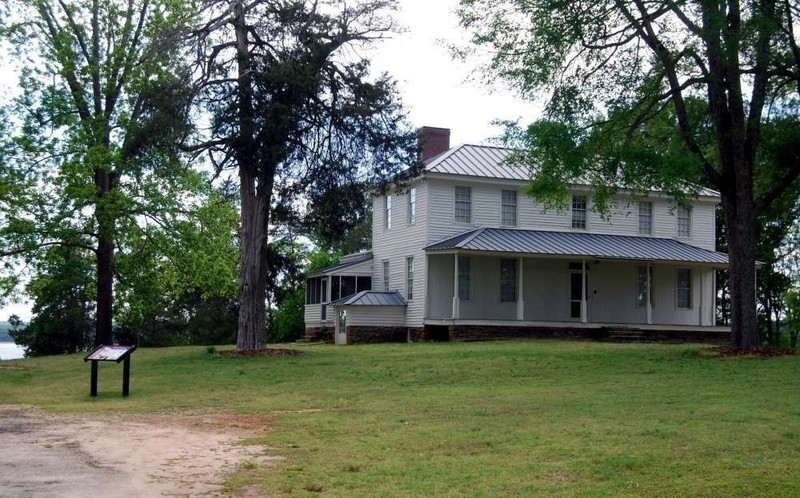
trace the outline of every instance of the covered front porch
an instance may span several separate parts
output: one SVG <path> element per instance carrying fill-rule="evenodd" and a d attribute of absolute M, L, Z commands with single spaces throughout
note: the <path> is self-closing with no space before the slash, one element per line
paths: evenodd
<path fill-rule="evenodd" d="M 606 335 L 615 330 L 635 329 L 644 335 L 655 336 L 657 331 L 679 331 L 678 336 L 698 329 L 722 334 L 728 329 L 715 327 L 716 269 L 726 267 L 727 256 L 688 245 L 675 240 L 576 233 L 561 233 L 495 229 L 480 229 L 468 236 L 427 247 L 428 288 L 425 321 L 427 327 L 449 327 L 448 337 L 460 336 L 459 330 L 480 327 L 510 327 L 552 331 L 558 329 L 586 335 Z"/>

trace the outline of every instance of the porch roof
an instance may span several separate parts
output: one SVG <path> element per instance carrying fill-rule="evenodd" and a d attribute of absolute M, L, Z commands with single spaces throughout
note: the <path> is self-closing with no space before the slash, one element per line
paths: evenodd
<path fill-rule="evenodd" d="M 343 256 L 338 264 L 316 271 L 307 275 L 306 278 L 309 278 L 336 272 L 344 269 L 373 259 L 373 253 L 370 251 L 367 252 L 354 254 Z"/>
<path fill-rule="evenodd" d="M 570 232 L 541 231 L 514 229 L 488 228 L 484 227 L 472 230 L 428 246 L 424 249 L 430 252 L 460 250 L 483 252 L 525 254 L 637 261 L 654 261 L 709 264 L 727 266 L 729 255 L 696 247 L 674 239 L 649 237 Z"/>
<path fill-rule="evenodd" d="M 366 290 L 350 296 L 345 297 L 329 303 L 329 306 L 406 306 L 407 302 L 397 291 L 385 292 Z"/>

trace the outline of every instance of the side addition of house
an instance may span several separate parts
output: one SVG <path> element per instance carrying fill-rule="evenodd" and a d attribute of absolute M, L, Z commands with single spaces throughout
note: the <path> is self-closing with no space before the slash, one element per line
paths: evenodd
<path fill-rule="evenodd" d="M 626 334 L 644 338 L 728 342 L 729 328 L 715 326 L 716 270 L 727 268 L 728 256 L 715 251 L 715 210 L 720 195 L 705 189 L 687 207 L 656 191 L 637 198 L 621 190 L 611 215 L 603 218 L 592 209 L 592 188 L 574 184 L 567 212 L 552 212 L 521 192 L 529 177 L 528 168 L 506 164 L 511 150 L 489 146 L 465 145 L 449 148 L 449 129 L 421 128 L 423 170 L 420 175 L 403 185 L 373 198 L 373 246 L 371 252 L 345 257 L 339 265 L 307 276 L 306 337 L 334 341 L 339 344 L 394 340 L 462 340 L 507 337 L 605 337 Z"/>

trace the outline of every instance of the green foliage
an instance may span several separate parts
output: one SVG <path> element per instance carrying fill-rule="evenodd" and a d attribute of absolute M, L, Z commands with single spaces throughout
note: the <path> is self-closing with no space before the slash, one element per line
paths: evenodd
<path fill-rule="evenodd" d="M 41 262 L 35 277 L 28 285 L 28 293 L 33 299 L 32 312 L 34 316 L 27 326 L 13 329 L 10 333 L 16 343 L 26 348 L 25 356 L 37 356 L 70 353 L 86 350 L 93 343 L 94 331 L 92 272 L 91 262 L 85 251 L 56 245 L 47 251 L 47 259 Z"/>
<path fill-rule="evenodd" d="M 416 132 L 406 122 L 394 82 L 386 75 L 370 75 L 369 62 L 351 50 L 385 35 L 395 27 L 389 16 L 397 3 L 391 0 L 367 0 L 351 5 L 340 2 L 326 2 L 324 8 L 316 2 L 276 1 L 216 1 L 210 3 L 224 13 L 195 31 L 199 65 L 207 70 L 198 83 L 198 102 L 212 117 L 210 131 L 213 139 L 192 147 L 209 152 L 219 172 L 227 168 L 238 169 L 242 210 L 240 289 L 239 299 L 243 318 L 237 343 L 241 349 L 263 350 L 264 295 L 272 303 L 283 300 L 279 295 L 287 286 L 277 277 L 275 259 L 283 257 L 276 249 L 274 238 L 267 236 L 267 226 L 284 224 L 292 228 L 301 226 L 331 241 L 365 219 L 366 191 L 416 164 L 417 150 Z M 307 220 L 300 219 L 303 211 L 310 213 Z"/>
<path fill-rule="evenodd" d="M 795 288 L 785 291 L 784 297 L 786 305 L 786 324 L 789 330 L 789 338 L 790 346 L 794 348 L 798 347 L 798 339 L 800 336 L 800 291 Z"/>
<path fill-rule="evenodd" d="M 526 129 L 505 134 L 520 137 L 525 151 L 511 158 L 530 167 L 534 178 L 529 192 L 551 205 L 562 206 L 568 184 L 590 185 L 596 189 L 594 208 L 602 214 L 612 209 L 617 188 L 631 189 L 635 194 L 655 190 L 666 192 L 681 202 L 697 193 L 697 184 L 720 191 L 728 232 L 733 342 L 736 347 L 755 349 L 759 344 L 756 322 L 755 282 L 757 218 L 800 180 L 800 160 L 797 154 L 800 95 L 800 47 L 794 34 L 799 29 L 796 3 L 763 1 L 738 2 L 606 0 L 594 1 L 461 0 L 458 12 L 462 26 L 470 32 L 472 47 L 459 53 L 466 58 L 479 49 L 489 54 L 483 71 L 489 80 L 502 80 L 529 96 L 547 96 L 545 119 Z M 781 158 L 780 168 L 774 167 L 777 156 Z"/>
<path fill-rule="evenodd" d="M 305 329 L 304 320 L 305 290 L 303 286 L 299 286 L 286 294 L 278 304 L 278 308 L 271 313 L 267 338 L 268 342 L 279 343 L 296 341 L 302 337 Z"/>

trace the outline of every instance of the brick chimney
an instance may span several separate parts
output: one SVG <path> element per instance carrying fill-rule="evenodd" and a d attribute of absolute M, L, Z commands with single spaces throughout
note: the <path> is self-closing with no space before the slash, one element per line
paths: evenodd
<path fill-rule="evenodd" d="M 440 128 L 424 126 L 418 130 L 418 134 L 420 147 L 420 157 L 421 161 L 425 161 L 443 152 L 449 150 L 450 146 L 450 129 L 446 128 Z"/>

